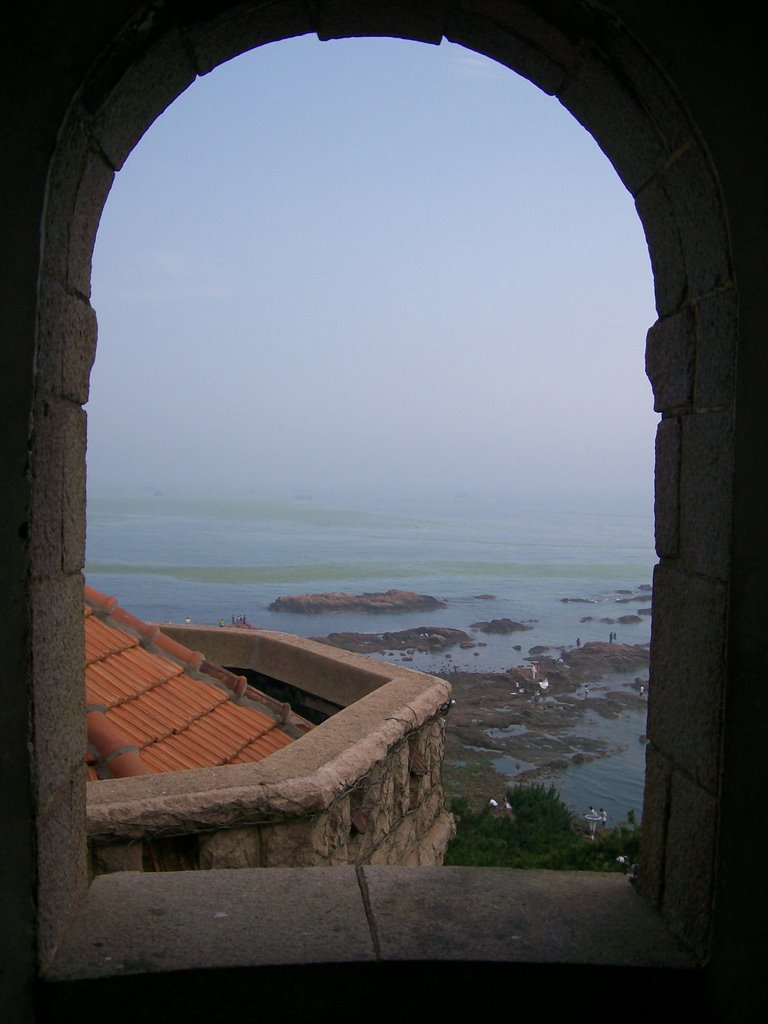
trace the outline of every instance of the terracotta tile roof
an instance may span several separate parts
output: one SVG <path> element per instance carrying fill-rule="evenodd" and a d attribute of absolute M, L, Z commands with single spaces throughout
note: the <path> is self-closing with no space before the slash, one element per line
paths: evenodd
<path fill-rule="evenodd" d="M 248 685 L 244 676 L 237 676 L 163 634 L 160 629 L 133 616 L 118 605 L 116 599 L 85 586 L 86 715 L 88 738 L 86 761 L 88 779 L 111 778 L 257 761 L 293 742 L 313 726 L 286 706 Z"/>

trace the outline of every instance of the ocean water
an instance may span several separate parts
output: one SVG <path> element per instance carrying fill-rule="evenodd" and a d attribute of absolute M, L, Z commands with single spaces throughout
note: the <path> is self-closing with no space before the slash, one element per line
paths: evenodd
<path fill-rule="evenodd" d="M 334 508 L 310 501 L 202 500 L 156 496 L 136 499 L 90 499 L 88 505 L 86 581 L 148 621 L 217 623 L 242 614 L 253 625 L 310 637 L 341 631 L 379 632 L 426 625 L 468 629 L 474 621 L 506 617 L 529 624 L 531 630 L 505 636 L 477 635 L 487 646 L 470 650 L 451 649 L 450 655 L 415 655 L 411 667 L 429 672 L 448 669 L 500 671 L 521 663 L 532 645 L 555 647 L 606 639 L 615 630 L 619 642 L 644 643 L 650 639 L 650 616 L 641 616 L 640 623 L 607 625 L 598 620 L 636 612 L 645 602 L 616 603 L 649 585 L 654 559 L 651 515 L 520 508 L 463 499 L 414 505 L 392 501 L 372 507 L 347 503 Z M 645 731 L 643 716 L 629 711 L 617 721 L 601 723 L 625 749 L 611 757 L 571 768 L 556 783 L 568 803 L 577 811 L 596 801 L 622 817 L 629 808 L 641 813 L 643 754 L 637 737 Z M 392 587 L 426 593 L 445 601 L 448 607 L 433 612 L 398 615 L 342 614 L 311 616 L 269 611 L 268 606 L 277 596 L 336 590 L 359 593 Z"/>

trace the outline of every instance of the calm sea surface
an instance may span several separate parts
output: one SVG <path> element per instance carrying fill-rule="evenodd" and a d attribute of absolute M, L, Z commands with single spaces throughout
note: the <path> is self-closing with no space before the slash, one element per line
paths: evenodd
<path fill-rule="evenodd" d="M 620 592 L 649 584 L 654 560 L 651 516 L 540 510 L 524 511 L 497 504 L 478 505 L 462 499 L 432 506 L 322 507 L 310 500 L 279 502 L 248 500 L 205 501 L 157 497 L 128 500 L 89 499 L 86 578 L 89 584 L 118 599 L 123 607 L 148 621 L 217 623 L 241 615 L 256 626 L 310 637 L 340 631 L 376 632 L 425 625 L 467 628 L 476 620 L 506 617 L 530 623 L 521 653 L 513 649 L 522 634 L 483 637 L 488 645 L 476 652 L 454 648 L 448 663 L 443 656 L 416 655 L 411 667 L 428 671 L 450 668 L 499 671 L 521 663 L 528 648 L 607 639 L 613 629 L 622 643 L 644 643 L 650 639 L 650 617 L 627 626 L 580 622 L 588 614 L 597 619 L 636 611 L 637 605 L 615 605 Z M 593 802 L 606 807 L 614 820 L 642 807 L 643 749 L 637 738 L 645 731 L 644 713 L 629 711 L 614 722 L 601 721 L 599 727 L 623 752 L 571 769 L 555 781 L 568 805 L 581 812 Z M 381 616 L 348 614 L 310 616 L 270 612 L 268 606 L 279 595 L 336 590 L 359 592 L 387 590 L 390 586 L 430 594 L 447 602 L 447 608 L 429 613 Z M 616 685 L 628 685 L 632 680 L 616 677 Z"/>

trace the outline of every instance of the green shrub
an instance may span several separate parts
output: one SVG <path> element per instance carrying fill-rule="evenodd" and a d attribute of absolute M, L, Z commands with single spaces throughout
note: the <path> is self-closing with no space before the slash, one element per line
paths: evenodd
<path fill-rule="evenodd" d="M 594 841 L 575 827 L 575 820 L 555 788 L 536 785 L 512 788 L 506 796 L 512 810 L 507 812 L 485 808 L 478 812 L 470 810 L 467 801 L 460 798 L 452 801 L 451 809 L 457 818 L 457 835 L 449 845 L 444 861 L 445 865 L 489 866 L 575 870 L 625 871 L 625 867 L 616 859 L 623 855 L 631 864 L 638 860 L 639 830 L 628 823 L 613 829 L 604 829 Z"/>

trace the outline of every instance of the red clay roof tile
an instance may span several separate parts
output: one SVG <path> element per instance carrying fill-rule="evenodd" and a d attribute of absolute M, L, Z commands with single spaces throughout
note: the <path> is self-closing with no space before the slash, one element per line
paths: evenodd
<path fill-rule="evenodd" d="M 291 714 L 288 728 L 282 721 L 283 705 L 247 685 L 247 680 L 205 660 L 204 656 L 163 635 L 156 626 L 144 622 L 119 607 L 116 601 L 87 586 L 85 596 L 86 697 L 89 747 L 85 757 L 88 780 L 257 761 L 290 744 L 298 735 L 311 729 L 310 723 Z"/>

